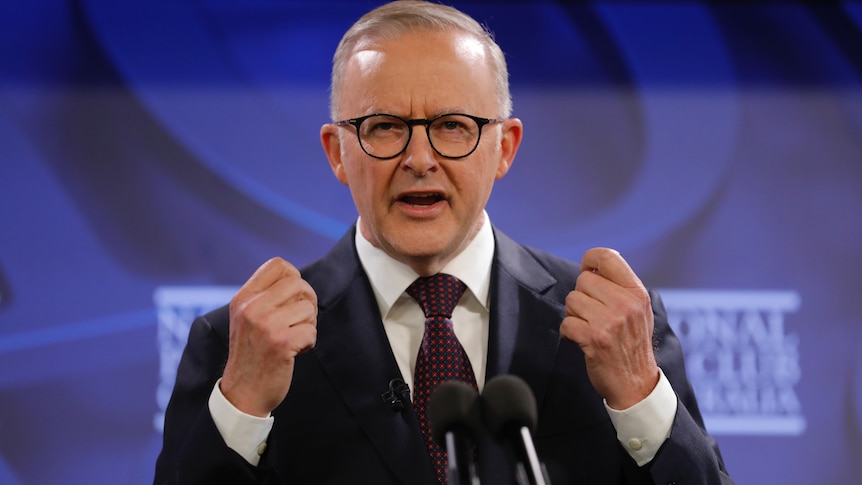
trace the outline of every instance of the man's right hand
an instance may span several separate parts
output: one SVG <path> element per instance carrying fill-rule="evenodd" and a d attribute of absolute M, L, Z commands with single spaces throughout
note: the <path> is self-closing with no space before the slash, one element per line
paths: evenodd
<path fill-rule="evenodd" d="M 244 284 L 230 302 L 230 330 L 229 355 L 219 388 L 228 401 L 241 411 L 254 416 L 265 417 L 283 401 L 290 387 L 296 356 L 314 347 L 317 335 L 317 296 L 311 286 L 304 280 L 295 266 L 280 258 L 276 257 L 263 264 Z"/>

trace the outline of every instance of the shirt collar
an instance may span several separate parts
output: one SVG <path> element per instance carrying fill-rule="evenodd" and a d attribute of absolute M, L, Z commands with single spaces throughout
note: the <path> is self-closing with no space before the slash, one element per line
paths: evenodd
<path fill-rule="evenodd" d="M 361 235 L 357 221 L 355 244 L 360 262 L 369 279 L 379 307 L 381 316 L 385 319 L 390 309 L 403 294 L 409 285 L 419 277 L 409 266 L 392 258 L 382 250 L 374 246 Z M 481 228 L 471 242 L 440 271 L 452 275 L 460 279 L 487 312 L 491 269 L 495 247 L 493 233 L 487 213 L 483 211 L 483 222 Z"/>

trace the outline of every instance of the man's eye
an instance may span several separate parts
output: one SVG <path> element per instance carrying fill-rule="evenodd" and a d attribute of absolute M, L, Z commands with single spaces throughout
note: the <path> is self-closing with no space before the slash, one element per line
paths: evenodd
<path fill-rule="evenodd" d="M 373 125 L 371 129 L 374 131 L 386 131 L 391 130 L 395 127 L 394 123 L 388 122 L 381 122 Z"/>

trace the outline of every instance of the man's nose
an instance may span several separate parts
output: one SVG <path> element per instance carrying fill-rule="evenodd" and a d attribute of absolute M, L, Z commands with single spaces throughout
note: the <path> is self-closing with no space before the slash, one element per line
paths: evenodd
<path fill-rule="evenodd" d="M 422 175 L 429 171 L 436 170 L 439 164 L 435 151 L 431 145 L 426 127 L 422 125 L 415 125 L 411 127 L 412 131 L 412 136 L 404 152 L 402 163 L 413 171 L 418 175 Z"/>

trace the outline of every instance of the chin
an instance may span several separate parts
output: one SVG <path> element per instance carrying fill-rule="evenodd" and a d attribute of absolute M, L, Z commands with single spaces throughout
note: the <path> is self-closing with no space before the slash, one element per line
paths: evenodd
<path fill-rule="evenodd" d="M 449 239 L 438 231 L 412 231 L 409 235 L 404 231 L 400 234 L 396 234 L 394 238 L 389 239 L 390 245 L 397 254 L 410 258 L 433 258 L 439 255 L 446 253 L 451 245 Z"/>

